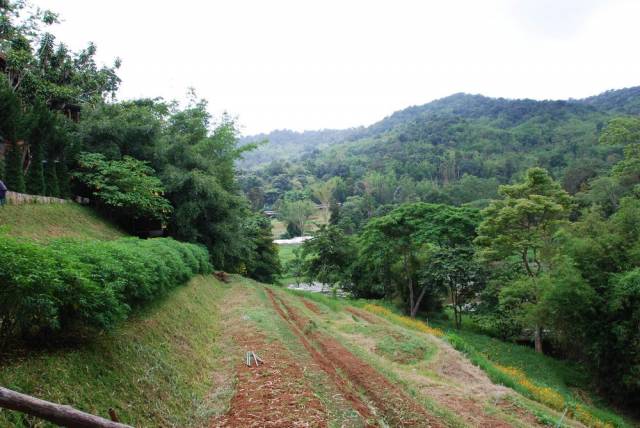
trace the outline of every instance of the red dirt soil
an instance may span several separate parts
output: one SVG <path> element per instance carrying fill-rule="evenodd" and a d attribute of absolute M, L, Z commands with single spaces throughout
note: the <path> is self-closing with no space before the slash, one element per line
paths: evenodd
<path fill-rule="evenodd" d="M 346 311 L 356 316 L 357 317 L 361 318 L 368 322 L 372 324 L 378 324 L 379 322 L 380 321 L 375 318 L 375 316 L 358 309 L 352 307 L 348 307 L 347 306 Z"/>
<path fill-rule="evenodd" d="M 212 421 L 211 427 L 327 427 L 326 409 L 310 388 L 305 384 L 303 371 L 290 354 L 278 341 L 267 342 L 259 333 L 249 331 L 236 335 L 236 339 L 243 349 L 255 351 L 265 362 L 257 366 L 247 367 L 244 361 L 238 364 L 236 392 L 233 398 L 228 412 Z"/>
<path fill-rule="evenodd" d="M 298 336 L 306 350 L 309 352 L 313 359 L 323 371 L 327 373 L 343 396 L 360 415 L 364 420 L 370 422 L 365 422 L 367 427 L 377 426 L 371 422 L 376 418 L 368 407 L 353 390 L 346 380 L 342 377 L 333 365 L 317 351 L 306 338 L 290 320 L 276 301 L 273 293 L 267 289 L 271 301 L 274 307 L 282 319 L 289 323 L 292 327 L 292 331 Z"/>
<path fill-rule="evenodd" d="M 321 352 L 312 352 L 313 359 L 325 361 L 317 361 L 329 374 L 343 372 L 350 381 L 364 393 L 381 413 L 387 424 L 396 427 L 444 427 L 441 423 L 424 409 L 419 403 L 369 365 L 362 361 L 349 351 L 336 340 L 315 330 L 312 323 L 307 319 L 301 316 L 270 290 L 267 290 L 274 306 L 280 315 L 292 326 L 294 331 L 304 343 L 307 337 L 318 347 Z M 276 299 L 287 312 L 286 315 L 280 307 Z"/>
<path fill-rule="evenodd" d="M 322 314 L 321 313 L 318 307 L 313 303 L 305 299 L 302 299 L 302 301 L 305 306 L 306 307 L 314 313 L 318 315 Z"/>

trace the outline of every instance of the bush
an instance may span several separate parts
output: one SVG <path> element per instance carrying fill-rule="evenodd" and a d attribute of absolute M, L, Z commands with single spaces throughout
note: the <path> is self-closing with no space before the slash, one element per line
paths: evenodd
<path fill-rule="evenodd" d="M 129 313 L 134 309 L 159 298 L 169 290 L 185 282 L 195 275 L 212 272 L 207 250 L 197 245 L 178 242 L 169 238 L 142 240 L 135 238 L 125 238 L 112 241 L 82 241 L 60 240 L 45 246 L 0 236 L 0 346 L 9 340 L 21 337 L 51 338 L 109 329 L 128 317 Z"/>

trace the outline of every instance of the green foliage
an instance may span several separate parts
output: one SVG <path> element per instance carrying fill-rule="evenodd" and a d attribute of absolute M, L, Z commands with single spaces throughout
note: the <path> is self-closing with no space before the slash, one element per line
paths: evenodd
<path fill-rule="evenodd" d="M 156 219 L 164 222 L 169 217 L 172 208 L 168 201 L 162 196 L 164 189 L 159 179 L 153 175 L 154 171 L 145 163 L 130 157 L 125 157 L 121 160 L 107 161 L 103 154 L 93 153 L 83 153 L 78 158 L 79 170 L 72 175 L 89 189 L 93 198 L 97 199 L 100 205 L 105 208 L 120 220 L 133 219 Z"/>
<path fill-rule="evenodd" d="M 134 238 L 111 241 L 57 241 L 47 245 L 34 244 L 2 236 L 0 240 L 0 265 L 4 266 L 0 274 L 0 342 L 5 343 L 11 339 L 37 337 L 41 340 L 50 340 L 62 336 L 70 337 L 112 328 L 120 321 L 126 318 L 132 309 L 159 298 L 169 290 L 183 283 L 196 274 L 211 272 L 207 251 L 200 247 L 177 242 L 170 239 L 139 240 Z"/>
<path fill-rule="evenodd" d="M 359 257 L 354 271 L 359 275 L 354 281 L 355 291 L 360 291 L 363 287 L 357 283 L 362 281 L 370 287 L 374 284 L 383 284 L 382 288 L 389 290 L 384 284 L 393 283 L 408 304 L 411 315 L 415 316 L 427 292 L 432 298 L 439 292 L 433 283 L 422 281 L 418 273 L 434 249 L 441 247 L 451 247 L 469 245 L 475 236 L 475 229 L 479 219 L 479 212 L 471 208 L 419 203 L 400 205 L 388 214 L 374 218 L 368 222 L 359 238 Z"/>
<path fill-rule="evenodd" d="M 212 404 L 211 389 L 221 387 L 213 378 L 212 373 L 230 371 L 233 367 L 221 363 L 226 354 L 219 339 L 225 335 L 219 312 L 210 309 L 223 304 L 228 290 L 211 276 L 194 278 L 187 286 L 172 290 L 166 298 L 149 306 L 118 328 L 95 337 L 79 346 L 67 346 L 57 351 L 30 349 L 28 355 L 18 358 L 5 358 L 0 368 L 0 384 L 11 389 L 28 393 L 52 402 L 63 403 L 108 419 L 108 408 L 114 408 L 121 421 L 132 426 L 189 426 L 210 422 L 212 406 L 226 400 L 221 397 Z M 55 426 L 19 412 L 1 411 L 0 426 L 16 428 L 50 428 Z"/>
<path fill-rule="evenodd" d="M 308 200 L 295 200 L 293 201 L 284 201 L 279 208 L 279 215 L 287 224 L 292 226 L 291 230 L 287 228 L 288 232 L 294 232 L 298 236 L 304 235 L 305 231 L 305 227 L 310 217 L 315 211 L 315 207 L 313 203 Z"/>
<path fill-rule="evenodd" d="M 339 283 L 344 283 L 348 282 L 348 270 L 352 262 L 355 253 L 355 249 L 351 240 L 337 227 L 322 225 L 319 230 L 314 233 L 313 238 L 304 242 L 301 256 L 304 261 L 304 270 L 306 275 L 310 281 L 317 281 L 328 285 L 332 288 Z"/>
<path fill-rule="evenodd" d="M 271 223 L 268 218 L 260 215 L 251 215 L 245 221 L 244 229 L 255 246 L 244 260 L 247 276 L 264 283 L 273 283 L 282 270 L 277 246 L 273 243 L 271 227 Z"/>
<path fill-rule="evenodd" d="M 431 288 L 436 289 L 440 288 L 446 290 L 453 308 L 456 327 L 461 329 L 462 315 L 466 308 L 476 297 L 479 292 L 484 288 L 487 275 L 483 266 L 474 259 L 474 250 L 468 246 L 449 247 L 445 246 L 431 252 L 419 272 L 421 282 L 429 284 Z"/>
<path fill-rule="evenodd" d="M 22 165 L 22 151 L 16 143 L 9 143 L 5 155 L 5 183 L 9 190 L 20 193 L 24 193 L 26 189 Z"/>

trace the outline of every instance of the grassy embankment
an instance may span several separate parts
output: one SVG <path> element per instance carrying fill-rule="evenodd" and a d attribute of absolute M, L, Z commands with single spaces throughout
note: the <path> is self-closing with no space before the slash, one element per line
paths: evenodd
<path fill-rule="evenodd" d="M 214 278 L 198 276 L 184 286 L 175 289 L 162 299 L 147 306 L 113 331 L 81 343 L 63 346 L 58 345 L 45 349 L 10 349 L 0 353 L 0 385 L 55 402 L 66 403 L 88 412 L 106 417 L 108 408 L 113 407 L 123 421 L 140 426 L 185 426 L 201 420 L 207 420 L 212 412 L 221 411 L 210 400 L 214 373 L 221 368 L 218 341 L 220 335 L 219 314 L 215 309 L 226 289 Z M 89 208 L 73 204 L 33 205 L 0 207 L 0 233 L 32 241 L 45 243 L 54 239 L 67 237 L 84 240 L 113 240 L 127 235 L 102 219 Z M 0 409 L 0 426 L 50 426 L 42 421 L 25 417 L 21 414 Z"/>
<path fill-rule="evenodd" d="M 126 234 L 113 225 L 106 222 L 90 208 L 73 203 L 67 204 L 42 204 L 8 205 L 0 207 L 0 233 L 5 233 L 10 236 L 41 242 L 63 237 L 86 239 L 110 240 L 126 236 Z"/>
<path fill-rule="evenodd" d="M 0 362 L 0 385 L 55 402 L 68 404 L 85 411 L 107 417 L 107 409 L 113 407 L 122 421 L 137 426 L 185 426 L 208 419 L 216 407 L 209 402 L 209 394 L 213 387 L 213 373 L 220 369 L 219 363 L 221 352 L 218 342 L 220 334 L 218 311 L 214 310 L 225 293 L 225 288 L 212 277 L 196 277 L 188 284 L 173 291 L 163 300 L 139 313 L 113 332 L 105 334 L 90 342 L 62 349 L 30 351 L 25 354 L 20 353 Z M 14 412 L 0 411 L 0 426 L 51 426 Z"/>

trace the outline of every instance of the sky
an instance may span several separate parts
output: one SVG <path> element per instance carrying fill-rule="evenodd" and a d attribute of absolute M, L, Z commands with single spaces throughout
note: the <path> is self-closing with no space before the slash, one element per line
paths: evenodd
<path fill-rule="evenodd" d="M 194 87 L 198 96 L 208 99 L 212 115 L 227 112 L 236 118 L 245 136 L 277 129 L 297 130 L 352 127 L 372 124 L 393 112 L 459 92 L 476 93 L 494 97 L 548 99 L 582 98 L 611 89 L 640 85 L 640 55 L 636 54 L 640 37 L 640 0 L 317 0 L 109 0 L 31 0 L 35 5 L 58 12 L 64 21 L 51 31 L 73 49 L 83 48 L 90 40 L 98 45 L 98 62 L 109 64 L 118 56 L 123 62 L 119 74 L 123 81 L 117 99 L 161 96 L 166 99 L 185 99 L 188 89 Z"/>

